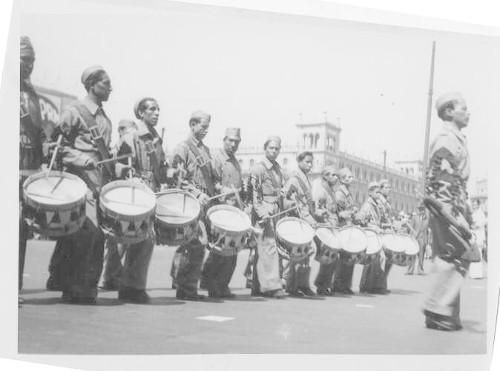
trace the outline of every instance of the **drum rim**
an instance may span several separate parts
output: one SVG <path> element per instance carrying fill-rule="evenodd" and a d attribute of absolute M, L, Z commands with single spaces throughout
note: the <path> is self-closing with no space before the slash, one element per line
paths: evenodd
<path fill-rule="evenodd" d="M 117 180 L 109 183 L 102 187 L 99 197 L 100 201 L 99 206 L 102 211 L 107 215 L 114 217 L 123 217 L 123 221 L 135 221 L 138 219 L 143 219 L 148 216 L 152 215 L 155 211 L 156 207 L 156 196 L 152 190 L 146 185 L 142 183 L 136 182 L 132 183 L 133 187 L 139 189 L 143 190 L 150 194 L 155 199 L 155 203 L 153 207 L 149 210 L 141 213 L 132 215 L 128 214 L 123 214 L 110 209 L 105 204 L 110 202 L 103 199 L 108 191 L 112 189 L 119 188 L 116 186 L 120 185 L 130 187 L 131 183 L 127 180 Z"/>
<path fill-rule="evenodd" d="M 348 229 L 356 229 L 362 231 L 366 238 L 366 243 L 365 247 L 358 250 L 353 251 L 347 250 L 343 247 L 341 245 L 341 251 L 343 251 L 348 254 L 358 254 L 362 252 L 366 252 L 366 250 L 368 243 L 368 239 L 365 232 L 363 228 L 360 227 L 355 225 L 350 225 L 352 226 L 344 226 L 339 229 L 339 238 L 341 232 Z"/>
<path fill-rule="evenodd" d="M 408 249 L 406 248 L 404 251 L 406 255 L 413 256 L 418 255 L 419 249 L 420 251 L 420 246 L 418 243 L 418 242 L 413 236 L 409 235 L 401 234 L 401 237 L 406 238 L 408 238 L 413 243 L 416 248 L 414 253 L 408 253 Z"/>
<path fill-rule="evenodd" d="M 159 223 L 166 226 L 171 226 L 176 228 L 179 227 L 184 227 L 189 225 L 195 222 L 199 219 L 201 212 L 201 205 L 199 201 L 193 194 L 188 191 L 176 188 L 171 188 L 173 189 L 168 189 L 164 191 L 160 194 L 156 195 L 156 205 L 158 205 L 158 200 L 162 197 L 169 194 L 184 194 L 194 200 L 195 200 L 198 207 L 198 212 L 196 216 L 189 220 L 181 223 L 175 223 L 167 222 L 161 218 L 163 217 L 156 215 L 156 206 L 154 211 L 155 215 L 155 220 Z"/>
<path fill-rule="evenodd" d="M 404 245 L 402 249 L 392 250 L 394 249 L 389 248 L 384 241 L 384 236 L 389 235 L 393 235 L 395 239 L 397 239 L 401 237 L 400 234 L 394 233 L 395 232 L 392 232 L 388 233 L 384 233 L 382 236 L 382 240 L 384 249 L 386 249 L 391 252 L 394 253 L 400 254 L 405 252 L 405 250 Z M 399 246 L 399 244 L 395 244 L 398 246 Z"/>
<path fill-rule="evenodd" d="M 308 223 L 301 219 L 296 217 L 287 217 L 280 219 L 276 224 L 275 230 L 276 236 L 277 238 L 286 242 L 294 246 L 304 246 L 312 243 L 313 239 L 314 239 L 315 233 L 314 229 Z M 278 229 L 281 224 L 286 221 L 298 221 L 303 224 L 307 226 L 308 229 L 309 227 L 312 233 L 310 241 L 298 244 L 298 243 L 290 241 L 280 235 Z"/>
<path fill-rule="evenodd" d="M 224 231 L 235 234 L 243 234 L 247 232 L 247 231 L 251 229 L 251 221 L 249 216 L 244 212 L 240 209 L 236 207 L 229 205 L 221 204 L 212 206 L 207 210 L 206 214 L 206 218 L 210 223 L 212 227 L 216 227 Z M 243 230 L 230 230 L 226 229 L 215 223 L 210 219 L 210 215 L 214 213 L 214 212 L 219 210 L 227 210 L 234 211 L 245 219 L 246 219 L 248 227 Z"/>
<path fill-rule="evenodd" d="M 27 191 L 27 186 L 35 180 L 42 178 L 46 176 L 46 171 L 38 172 L 29 176 L 23 183 L 23 198 L 26 204 L 34 208 L 39 208 L 44 210 L 53 211 L 60 211 L 64 210 L 66 211 L 78 207 L 82 204 L 84 204 L 87 196 L 88 188 L 85 182 L 81 178 L 74 174 L 67 172 L 52 170 L 49 174 L 49 178 L 53 175 L 59 176 L 63 178 L 74 180 L 82 185 L 85 191 L 81 197 L 76 200 L 67 203 L 57 204 L 58 205 L 37 201 L 30 197 Z"/>
<path fill-rule="evenodd" d="M 339 242 L 339 248 L 334 248 L 324 242 L 318 235 L 318 231 L 322 229 L 326 229 L 327 230 L 338 239 L 338 231 L 332 227 L 331 228 L 327 227 L 318 227 L 315 232 L 315 237 L 317 237 L 323 246 L 326 246 L 329 250 L 333 252 L 337 252 L 341 250 L 340 243 L 340 239 Z"/>

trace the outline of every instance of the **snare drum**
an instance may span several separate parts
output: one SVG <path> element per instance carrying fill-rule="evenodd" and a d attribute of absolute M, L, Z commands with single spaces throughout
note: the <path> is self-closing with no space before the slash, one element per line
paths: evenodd
<path fill-rule="evenodd" d="M 311 242 L 312 242 L 314 235 L 314 230 L 307 222 L 295 217 L 285 217 L 277 222 L 276 227 L 276 240 L 279 254 L 284 258 L 296 262 L 303 261 L 313 250 Z"/>
<path fill-rule="evenodd" d="M 340 249 L 340 241 L 338 231 L 333 229 L 324 227 L 316 228 L 316 232 L 314 238 L 317 248 L 315 259 L 322 264 L 331 264 L 337 260 Z"/>
<path fill-rule="evenodd" d="M 201 210 L 200 202 L 190 193 L 186 191 L 178 189 L 170 189 L 161 194 L 157 199 L 155 226 L 157 235 L 158 243 L 168 245 L 181 245 L 195 239 L 198 235 L 198 220 Z"/>
<path fill-rule="evenodd" d="M 368 228 L 364 228 L 367 238 L 367 246 L 365 258 L 359 263 L 365 265 L 371 264 L 374 260 L 379 254 L 383 246 L 381 237 L 374 229 Z"/>
<path fill-rule="evenodd" d="M 415 262 L 420 249 L 419 245 L 415 238 L 411 236 L 407 235 L 399 235 L 399 237 L 403 244 L 405 248 L 405 251 L 404 258 L 401 265 L 406 266 L 408 266 Z"/>
<path fill-rule="evenodd" d="M 251 226 L 251 221 L 248 215 L 239 209 L 231 205 L 220 205 L 212 206 L 207 212 L 207 217 L 208 237 L 209 241 L 207 246 L 214 254 L 225 256 L 232 256 L 237 254 L 243 247 L 248 237 Z"/>
<path fill-rule="evenodd" d="M 151 230 L 156 201 L 156 197 L 152 190 L 146 185 L 135 179 L 131 182 L 130 180 L 121 180 L 110 182 L 101 189 L 99 209 L 100 217 L 100 226 L 104 233 L 115 239 L 117 243 L 130 244 L 138 243 L 143 241 L 151 234 Z"/>
<path fill-rule="evenodd" d="M 87 186 L 80 178 L 72 174 L 52 170 L 47 178 L 46 172 L 37 173 L 27 178 L 23 184 L 23 197 L 25 205 L 24 210 L 25 214 L 28 218 L 33 220 L 31 226 L 34 231 L 46 237 L 59 237 L 69 235 L 78 231 L 83 224 L 86 218 L 86 202 Z"/>
<path fill-rule="evenodd" d="M 340 229 L 339 233 L 340 245 L 341 246 L 340 257 L 344 263 L 350 265 L 354 264 L 359 263 L 365 258 L 368 241 L 367 236 L 365 232 L 362 228 L 355 226 L 347 226 Z"/>
<path fill-rule="evenodd" d="M 382 239 L 383 247 L 387 260 L 388 261 L 396 265 L 403 265 L 405 258 L 405 250 L 404 241 L 401 240 L 400 236 L 391 231 L 387 231 L 382 235 Z"/>

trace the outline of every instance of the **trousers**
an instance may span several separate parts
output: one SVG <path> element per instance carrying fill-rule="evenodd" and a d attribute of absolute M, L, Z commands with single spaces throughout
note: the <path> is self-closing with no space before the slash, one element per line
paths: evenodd
<path fill-rule="evenodd" d="M 202 275 L 205 280 L 209 293 L 209 294 L 224 295 L 230 294 L 229 284 L 235 270 L 237 261 L 237 255 L 229 256 L 223 256 L 210 252 L 208 257 L 204 265 Z"/>
<path fill-rule="evenodd" d="M 276 242 L 274 229 L 270 223 L 266 223 L 261 237 L 258 242 L 257 246 L 256 261 L 254 269 L 253 286 L 254 290 L 259 290 L 263 292 L 267 292 L 280 289 L 282 288 L 280 266 L 280 259 Z"/>

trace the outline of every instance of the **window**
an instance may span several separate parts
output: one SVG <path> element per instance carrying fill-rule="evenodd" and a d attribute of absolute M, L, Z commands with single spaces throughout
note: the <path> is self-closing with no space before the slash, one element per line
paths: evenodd
<path fill-rule="evenodd" d="M 254 166 L 254 161 L 255 163 L 254 159 L 250 159 L 249 167 L 250 165 L 250 167 Z"/>
<path fill-rule="evenodd" d="M 287 169 L 288 163 L 288 158 L 284 158 L 283 161 L 283 168 L 286 169 Z"/>

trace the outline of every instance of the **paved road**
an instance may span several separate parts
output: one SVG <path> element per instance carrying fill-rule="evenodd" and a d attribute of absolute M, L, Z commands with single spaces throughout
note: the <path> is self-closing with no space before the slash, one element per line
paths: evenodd
<path fill-rule="evenodd" d="M 45 292 L 45 282 L 48 276 L 47 266 L 54 244 L 49 242 L 29 241 L 26 261 L 24 297 L 27 303 L 19 310 L 19 352 L 35 354 L 169 354 L 286 353 L 315 354 L 477 354 L 486 352 L 486 280 L 467 280 L 462 293 L 462 318 L 464 329 L 459 332 L 450 333 L 428 330 L 423 325 L 424 318 L 420 310 L 423 293 L 426 287 L 426 276 L 404 276 L 404 268 L 394 266 L 389 276 L 390 296 L 364 295 L 357 293 L 353 296 L 339 296 L 324 298 L 288 298 L 284 300 L 253 298 L 245 287 L 243 273 L 248 253 L 241 252 L 231 286 L 237 298 L 233 300 L 209 300 L 202 302 L 175 301 L 175 291 L 170 289 L 171 283 L 169 272 L 173 249 L 161 246 L 155 248 L 150 269 L 148 286 L 152 305 L 125 304 L 118 301 L 116 292 L 100 292 L 97 306 L 82 306 L 59 303 L 60 292 Z M 362 267 L 356 266 L 354 279 L 356 292 Z M 318 264 L 313 262 L 313 278 Z"/>

